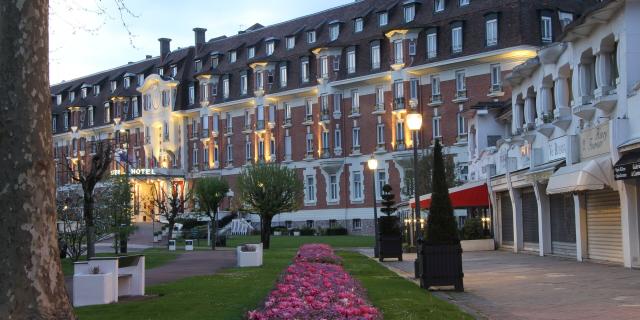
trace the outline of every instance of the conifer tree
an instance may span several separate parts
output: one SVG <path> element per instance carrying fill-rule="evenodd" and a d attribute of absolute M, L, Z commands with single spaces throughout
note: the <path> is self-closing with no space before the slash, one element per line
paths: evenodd
<path fill-rule="evenodd" d="M 455 244 L 459 243 L 459 239 L 457 227 L 448 191 L 448 187 L 445 175 L 445 168 L 442 153 L 442 148 L 438 140 L 436 140 L 433 153 L 433 169 L 432 180 L 433 190 L 431 198 L 431 205 L 428 218 L 425 238 L 425 242 L 432 245 Z"/>

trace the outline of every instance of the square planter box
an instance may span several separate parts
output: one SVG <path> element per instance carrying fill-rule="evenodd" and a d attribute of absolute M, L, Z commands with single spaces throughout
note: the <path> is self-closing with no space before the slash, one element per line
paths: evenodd
<path fill-rule="evenodd" d="M 491 251 L 495 250 L 495 243 L 493 239 L 480 239 L 476 240 L 465 240 L 461 241 L 461 245 L 463 252 L 486 251 Z"/>
<path fill-rule="evenodd" d="M 385 235 L 379 235 L 379 261 L 383 261 L 386 258 L 396 258 L 400 261 L 402 261 L 402 256 L 403 252 L 402 247 L 402 236 L 400 235 L 393 236 Z"/>
<path fill-rule="evenodd" d="M 104 274 L 86 274 L 74 275 L 73 280 L 73 303 L 74 307 L 93 305 L 106 304 L 117 302 L 117 297 L 114 297 L 113 278 L 113 273 L 106 273 Z"/>
<path fill-rule="evenodd" d="M 257 267 L 262 265 L 263 256 L 263 252 L 262 243 L 258 244 L 248 244 L 248 246 L 254 246 L 256 251 L 242 252 L 242 246 L 238 246 L 236 250 L 237 256 L 237 267 Z"/>
<path fill-rule="evenodd" d="M 432 245 L 422 244 L 420 247 L 420 260 L 418 268 L 420 275 L 420 286 L 428 290 L 431 286 L 454 286 L 457 291 L 464 291 L 463 283 L 462 260 L 462 249 L 460 245 Z"/>

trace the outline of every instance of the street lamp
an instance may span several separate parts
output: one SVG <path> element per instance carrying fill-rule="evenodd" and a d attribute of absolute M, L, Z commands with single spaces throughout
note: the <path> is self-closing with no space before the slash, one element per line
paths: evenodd
<path fill-rule="evenodd" d="M 375 234 L 374 238 L 375 240 L 374 253 L 374 257 L 377 258 L 379 257 L 379 243 L 378 220 L 377 212 L 376 187 L 376 171 L 378 167 L 378 160 L 372 155 L 370 159 L 367 162 L 368 168 L 372 171 L 373 198 L 374 220 L 374 230 Z"/>
<path fill-rule="evenodd" d="M 413 133 L 412 141 L 413 149 L 413 160 L 414 190 L 415 210 L 416 222 L 421 218 L 420 213 L 420 203 L 418 189 L 418 172 L 417 168 L 418 158 L 417 146 L 418 134 L 422 126 L 422 114 L 415 112 L 407 114 L 406 119 L 409 130 Z M 419 223 L 415 223 L 415 231 L 416 239 L 421 238 Z"/>

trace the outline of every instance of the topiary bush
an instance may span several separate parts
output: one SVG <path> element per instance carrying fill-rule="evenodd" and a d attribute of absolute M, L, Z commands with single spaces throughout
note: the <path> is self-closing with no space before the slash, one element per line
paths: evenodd
<path fill-rule="evenodd" d="M 300 234 L 303 236 L 314 236 L 316 232 L 316 230 L 312 228 L 307 227 L 303 227 L 305 228 L 300 229 Z"/>
<path fill-rule="evenodd" d="M 462 239 L 467 240 L 472 240 L 483 239 L 487 238 L 485 235 L 485 231 L 483 227 L 482 222 L 480 218 L 469 218 L 465 220 L 464 225 L 462 229 Z"/>

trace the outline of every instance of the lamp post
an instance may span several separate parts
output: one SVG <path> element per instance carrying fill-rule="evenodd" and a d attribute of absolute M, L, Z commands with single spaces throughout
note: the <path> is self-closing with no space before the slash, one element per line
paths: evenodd
<path fill-rule="evenodd" d="M 372 191 L 373 199 L 374 221 L 375 242 L 374 251 L 374 257 L 377 258 L 379 257 L 379 239 L 378 222 L 376 192 L 376 180 L 375 176 L 378 165 L 377 159 L 372 155 L 370 159 L 367 162 L 368 167 L 372 173 L 372 187 L 373 185 Z"/>
<path fill-rule="evenodd" d="M 415 226 L 415 239 L 420 239 L 421 238 L 419 222 L 421 218 L 420 211 L 420 202 L 418 190 L 418 173 L 417 166 L 418 160 L 417 143 L 418 133 L 422 126 L 422 114 L 415 112 L 407 114 L 406 119 L 409 130 L 413 133 L 412 140 L 413 138 L 413 175 L 415 210 L 416 221 Z"/>

